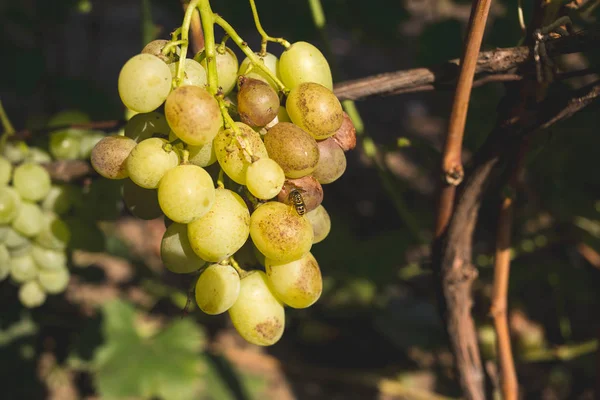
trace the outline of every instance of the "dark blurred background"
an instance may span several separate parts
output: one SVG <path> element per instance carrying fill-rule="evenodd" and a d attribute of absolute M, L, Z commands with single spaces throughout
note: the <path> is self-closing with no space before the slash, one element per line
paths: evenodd
<path fill-rule="evenodd" d="M 191 278 L 171 275 L 160 264 L 157 247 L 164 229 L 162 221 L 138 222 L 116 208 L 115 185 L 102 185 L 98 204 L 111 203 L 114 211 L 99 216 L 97 248 L 73 255 L 74 277 L 65 295 L 50 299 L 43 307 L 27 313 L 16 300 L 16 290 L 7 281 L 0 283 L 0 380 L 4 399 L 144 398 L 269 399 L 431 399 L 461 396 L 437 308 L 429 266 L 438 160 L 452 100 L 451 89 L 387 97 L 375 97 L 356 103 L 365 125 L 365 138 L 371 138 L 381 153 L 380 169 L 361 145 L 348 154 L 348 169 L 341 179 L 325 187 L 324 205 L 333 219 L 330 237 L 312 248 L 325 277 L 325 290 L 319 302 L 308 310 L 288 310 L 285 337 L 274 347 L 260 350 L 241 341 L 225 317 L 207 317 L 195 309 L 183 320 L 181 310 Z M 592 399 L 595 380 L 594 353 L 597 347 L 600 231 L 600 180 L 597 168 L 600 117 L 597 104 L 536 137 L 526 164 L 524 182 L 518 196 L 513 239 L 514 253 L 509 300 L 511 329 L 523 398 Z M 182 22 L 183 10 L 178 0 L 54 0 L 0 0 L 0 97 L 17 130 L 42 125 L 49 117 L 63 110 L 79 110 L 93 121 L 120 120 L 125 115 L 115 85 L 121 65 L 143 47 L 142 25 L 151 21 L 163 39 Z M 311 42 L 324 51 L 330 43 L 336 82 L 402 69 L 432 66 L 459 56 L 470 7 L 469 1 L 435 0 L 322 0 L 327 22 L 325 37 L 315 27 L 307 0 L 256 0 L 263 25 L 270 35 Z M 474 312 L 487 371 L 494 371 L 493 332 L 488 314 L 491 292 L 494 237 L 501 190 L 486 191 L 475 237 L 473 259 L 480 271 L 474 290 Z M 465 136 L 465 157 L 468 161 L 495 125 L 496 107 L 506 90 L 497 82 L 474 89 Z M 518 46 L 521 37 L 515 0 L 494 2 L 483 49 Z M 227 19 L 255 49 L 260 45 L 247 1 L 213 1 L 213 9 Z M 558 59 L 560 66 L 566 70 L 600 65 L 600 51 Z M 553 89 L 566 91 L 595 79 L 591 76 L 555 83 Z M 151 343 L 134 339 L 113 326 L 132 326 L 143 337 L 159 334 Z M 279 56 L 280 48 L 271 43 L 268 49 Z M 531 4 L 524 2 L 525 16 L 529 17 Z"/>

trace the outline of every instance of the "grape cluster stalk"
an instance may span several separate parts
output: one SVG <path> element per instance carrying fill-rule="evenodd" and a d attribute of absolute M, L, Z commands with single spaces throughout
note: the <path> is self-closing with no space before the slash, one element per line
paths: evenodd
<path fill-rule="evenodd" d="M 119 75 L 118 88 L 121 99 L 133 117 L 127 122 L 123 134 L 103 138 L 92 150 L 91 162 L 95 170 L 105 178 L 125 180 L 123 194 L 125 204 L 132 214 L 143 219 L 163 217 L 167 228 L 161 243 L 161 257 L 166 268 L 175 273 L 197 274 L 194 297 L 202 312 L 213 315 L 227 312 L 240 335 L 249 342 L 265 346 L 275 344 L 282 336 L 285 325 L 284 307 L 305 308 L 314 304 L 322 294 L 323 282 L 318 262 L 311 253 L 312 245 L 326 239 L 331 227 L 329 215 L 322 205 L 324 184 L 335 182 L 346 170 L 345 152 L 354 148 L 356 141 L 355 129 L 332 90 L 332 78 L 329 64 L 319 49 L 307 42 L 291 43 L 264 35 L 260 52 L 252 52 L 248 45 L 222 17 L 213 13 L 207 0 L 190 1 L 181 29 L 174 32 L 172 40 L 154 40 L 124 64 Z M 205 48 L 190 58 L 187 53 L 189 22 L 196 7 L 200 12 L 205 38 Z M 285 49 L 280 59 L 265 50 L 267 40 L 282 44 Z M 247 57 L 240 63 L 226 43 L 229 37 Z M 214 24 L 224 29 L 227 36 L 216 45 L 214 34 Z"/>
<path fill-rule="evenodd" d="M 9 279 L 19 287 L 18 298 L 26 308 L 35 308 L 44 304 L 49 294 L 58 294 L 65 291 L 70 279 L 69 264 L 69 248 L 71 237 L 71 228 L 64 218 L 82 201 L 82 189 L 73 185 L 53 183 L 49 174 L 42 164 L 56 160 L 80 160 L 89 158 L 93 147 L 104 137 L 103 133 L 78 129 L 61 129 L 53 132 L 50 136 L 47 149 L 36 146 L 29 146 L 23 141 L 7 141 L 8 132 L 3 135 L 0 157 L 0 281 Z M 56 115 L 48 121 L 48 127 L 88 122 L 87 117 L 77 112 L 67 111 Z"/>

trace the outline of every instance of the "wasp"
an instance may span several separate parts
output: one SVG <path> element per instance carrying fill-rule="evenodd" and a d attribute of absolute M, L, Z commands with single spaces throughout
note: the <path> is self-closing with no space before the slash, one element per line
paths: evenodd
<path fill-rule="evenodd" d="M 293 189 L 289 194 L 288 198 L 290 203 L 293 205 L 297 213 L 301 216 L 305 214 L 306 212 L 306 206 L 303 198 L 299 190 L 295 189 Z"/>

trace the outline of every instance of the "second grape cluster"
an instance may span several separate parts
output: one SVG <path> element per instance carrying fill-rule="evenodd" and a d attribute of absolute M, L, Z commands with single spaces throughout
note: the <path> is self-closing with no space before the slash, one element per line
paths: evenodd
<path fill-rule="evenodd" d="M 168 51 L 171 42 L 158 40 L 149 44 L 123 66 L 119 78 L 119 93 L 126 107 L 137 113 L 128 122 L 122 135 L 104 137 L 94 148 L 90 159 L 97 172 L 109 179 L 125 179 L 123 195 L 128 209 L 139 218 L 150 219 L 165 215 L 167 229 L 161 244 L 161 256 L 166 268 L 177 273 L 200 273 L 195 288 L 196 303 L 206 314 L 218 314 L 228 311 L 234 326 L 243 338 L 258 345 L 272 345 L 281 338 L 285 324 L 284 307 L 305 308 L 315 303 L 322 293 L 322 277 L 318 263 L 310 252 L 313 244 L 323 240 L 330 231 L 330 217 L 322 205 L 323 185 L 336 181 L 346 170 L 345 151 L 352 149 L 356 142 L 354 127 L 333 92 L 329 65 L 320 51 L 308 42 L 290 44 L 279 59 L 270 53 L 257 54 L 239 64 L 235 54 L 223 44 L 217 47 L 215 60 L 219 89 L 214 96 L 209 89 L 207 58 L 204 50 L 181 64 L 176 51 Z M 237 261 L 249 247 L 264 268 L 244 270 Z M 212 176 L 207 170 L 213 164 L 219 167 Z"/>

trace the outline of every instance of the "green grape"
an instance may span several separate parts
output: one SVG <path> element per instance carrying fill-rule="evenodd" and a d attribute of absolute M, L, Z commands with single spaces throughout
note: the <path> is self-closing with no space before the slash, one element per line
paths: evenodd
<path fill-rule="evenodd" d="M 276 83 L 261 69 L 255 66 L 251 68 L 251 63 L 250 59 L 246 57 L 242 62 L 238 71 L 238 75 L 261 80 L 269 84 L 273 89 L 278 90 Z M 281 79 L 278 72 L 279 60 L 275 55 L 267 52 L 264 56 L 260 56 L 260 54 L 256 53 L 259 59 L 277 78 Z"/>
<path fill-rule="evenodd" d="M 20 287 L 18 295 L 20 301 L 25 307 L 29 308 L 33 308 L 41 306 L 45 301 L 47 296 L 40 284 L 36 281 L 32 280 L 25 283 Z"/>
<path fill-rule="evenodd" d="M 306 217 L 310 222 L 313 228 L 314 237 L 313 244 L 319 243 L 327 237 L 331 229 L 331 222 L 329 214 L 323 206 L 319 205 L 318 207 L 313 210 L 306 213 Z"/>
<path fill-rule="evenodd" d="M 98 143 L 106 136 L 103 132 L 88 131 L 82 136 L 80 144 L 79 155 L 79 159 L 83 159 L 85 160 L 90 158 L 93 150 L 97 143 Z"/>
<path fill-rule="evenodd" d="M 215 56 L 217 71 L 218 83 L 221 88 L 224 95 L 229 94 L 235 86 L 237 78 L 238 62 L 236 55 L 230 48 L 226 47 L 223 53 L 219 52 L 219 48 L 217 48 L 216 57 Z M 206 70 L 207 66 L 205 58 L 200 61 L 202 65 Z M 200 52 L 195 58 L 198 62 L 204 53 Z"/>
<path fill-rule="evenodd" d="M 293 179 L 287 179 L 281 191 L 277 196 L 277 200 L 283 203 L 293 205 L 290 198 L 290 193 L 293 191 L 298 191 L 302 197 L 304 207 L 306 212 L 309 212 L 315 209 L 322 203 L 324 195 L 322 186 L 312 175 L 308 175 L 301 178 Z"/>
<path fill-rule="evenodd" d="M 55 159 L 60 160 L 74 160 L 79 158 L 80 154 L 82 139 L 84 131 L 77 129 L 68 129 L 54 132 L 50 134 L 49 148 L 50 152 Z"/>
<path fill-rule="evenodd" d="M 280 106 L 279 108 L 277 118 L 278 116 L 278 122 L 292 122 L 289 116 L 285 107 L 284 106 Z"/>
<path fill-rule="evenodd" d="M 297 214 L 295 210 L 289 206 L 279 202 L 268 202 L 258 207 L 252 214 L 250 224 L 250 234 L 253 242 L 262 254 L 278 263 L 285 263 L 300 259 L 309 252 L 312 245 L 313 237 L 313 231 L 310 222 L 304 217 Z"/>
<path fill-rule="evenodd" d="M 251 162 L 251 158 L 247 152 L 243 150 L 241 146 L 243 146 L 250 151 L 255 158 L 268 158 L 267 151 L 259 134 L 246 124 L 237 122 L 235 123 L 239 130 L 239 136 L 237 137 L 232 129 L 222 129 L 215 138 L 213 146 L 220 166 L 227 175 L 235 182 L 241 185 L 245 185 L 246 181 L 246 171 Z"/>
<path fill-rule="evenodd" d="M 36 244 L 31 247 L 31 255 L 37 266 L 41 269 L 45 269 L 52 270 L 57 269 L 66 268 L 67 264 L 67 258 L 66 254 L 64 250 L 47 249 Z"/>
<path fill-rule="evenodd" d="M 43 213 L 40 207 L 36 204 L 28 202 L 23 202 L 16 217 L 12 222 L 12 227 L 21 234 L 27 237 L 33 237 L 40 233 L 44 226 L 45 222 Z"/>
<path fill-rule="evenodd" d="M 343 121 L 343 110 L 340 102 L 331 90 L 319 84 L 310 82 L 306 82 L 299 85 L 292 89 L 288 95 L 286 102 L 286 109 L 292 121 L 301 128 L 312 135 L 316 140 L 321 140 L 334 135 L 341 126 Z"/>
<path fill-rule="evenodd" d="M 125 126 L 124 135 L 134 140 L 138 143 L 153 136 L 164 137 L 168 136 L 170 129 L 165 117 L 162 113 L 155 111 L 154 112 L 137 114 L 130 119 Z"/>
<path fill-rule="evenodd" d="M 124 181 L 123 190 L 123 200 L 128 210 L 136 217 L 145 220 L 151 220 L 159 217 L 163 214 L 158 201 L 158 193 L 156 189 L 146 189 L 139 186 L 130 180 Z"/>
<path fill-rule="evenodd" d="M 195 295 L 196 301 L 200 309 L 205 313 L 211 315 L 215 315 L 223 313 L 230 309 L 237 299 L 240 291 L 240 279 L 238 273 L 233 267 L 228 265 L 212 264 L 201 274 L 197 281 L 195 289 Z"/>
<path fill-rule="evenodd" d="M 279 164 L 283 170 L 286 177 L 293 178 L 299 178 L 310 174 L 315 168 L 319 159 L 319 149 L 317 143 L 314 138 L 297 126 L 288 122 L 280 122 L 268 130 L 264 138 L 264 144 L 268 153 L 269 157 Z"/>
<path fill-rule="evenodd" d="M 285 328 L 285 311 L 283 305 L 270 290 L 265 273 L 261 271 L 252 271 L 240 280 L 240 291 L 237 300 L 229 310 L 229 315 L 234 326 L 240 335 L 247 341 L 254 344 L 262 346 L 267 346 L 275 344 L 281 337 Z"/>
<path fill-rule="evenodd" d="M 18 192 L 11 187 L 5 186 L 0 188 L 0 224 L 6 224 L 12 222 L 17 216 L 22 203 L 21 198 Z"/>
<path fill-rule="evenodd" d="M 168 40 L 157 39 L 159 40 L 154 40 L 150 42 L 142 49 L 141 54 L 150 54 L 155 56 L 159 58 L 165 62 L 168 63 L 174 62 L 178 57 L 177 57 L 180 52 L 179 48 L 176 46 L 177 52 L 172 52 L 167 55 L 162 53 L 164 46 L 171 42 Z"/>
<path fill-rule="evenodd" d="M 237 108 L 241 121 L 253 127 L 261 127 L 266 125 L 276 117 L 279 110 L 280 101 L 276 91 L 265 82 L 255 79 L 244 77 L 239 77 L 239 90 L 237 96 Z"/>
<path fill-rule="evenodd" d="M 8 250 L 5 245 L 1 244 L 0 245 L 0 281 L 4 280 L 10 273 L 10 254 Z"/>
<path fill-rule="evenodd" d="M 246 185 L 251 194 L 260 199 L 268 200 L 276 196 L 282 189 L 285 179 L 285 175 L 283 170 L 274 160 L 267 158 L 261 158 L 250 165 L 247 170 L 246 175 Z"/>
<path fill-rule="evenodd" d="M 121 69 L 118 80 L 118 90 L 122 101 L 127 108 L 142 113 L 153 111 L 157 108 L 165 101 L 171 90 L 172 79 L 170 70 L 166 63 L 159 58 L 150 54 L 140 54 L 129 59 Z"/>
<path fill-rule="evenodd" d="M 213 164 L 217 161 L 217 159 L 213 144 L 213 140 L 211 142 L 203 146 L 188 146 L 187 151 L 188 149 L 189 155 L 188 162 L 190 163 L 204 168 Z"/>
<path fill-rule="evenodd" d="M 197 271 L 205 265 L 207 262 L 196 255 L 192 248 L 188 238 L 188 228 L 186 224 L 171 223 L 166 230 L 161 242 L 161 258 L 166 268 L 175 273 L 189 273 Z"/>
<path fill-rule="evenodd" d="M 185 61 L 183 81 L 181 82 L 181 86 L 186 85 L 193 85 L 203 87 L 207 85 L 207 75 L 206 71 L 202 65 L 193 59 L 185 59 Z M 174 80 L 177 74 L 178 62 L 174 62 L 168 65 Z"/>
<path fill-rule="evenodd" d="M 165 150 L 163 147 L 169 143 L 165 139 L 157 138 L 150 138 L 142 141 L 132 150 L 127 159 L 127 169 L 130 179 L 139 186 L 148 189 L 153 189 L 158 187 L 160 181 L 166 172 L 179 164 L 179 157 L 176 151 L 170 150 Z"/>
<path fill-rule="evenodd" d="M 215 201 L 215 193 L 214 184 L 211 177 L 203 168 L 189 164 L 185 164 L 176 167 L 166 172 L 160 182 L 158 189 L 158 200 L 161 208 L 166 216 L 172 220 L 179 223 L 189 223 L 205 215 L 211 208 Z"/>
<path fill-rule="evenodd" d="M 59 127 L 67 125 L 78 124 L 84 124 L 90 122 L 89 116 L 85 113 L 81 111 L 77 110 L 65 110 L 57 113 L 51 117 L 47 124 L 50 127 Z"/>
<path fill-rule="evenodd" d="M 214 205 L 207 214 L 188 225 L 188 238 L 195 253 L 201 258 L 210 262 L 219 262 L 231 256 L 240 249 L 248 238 L 249 233 L 250 215 L 247 207 L 242 198 L 234 192 L 223 188 L 218 188 L 215 192 L 215 198 Z"/>
<path fill-rule="evenodd" d="M 27 155 L 25 160 L 28 162 L 37 163 L 35 164 L 47 163 L 52 161 L 52 157 L 49 153 L 44 150 L 37 147 L 31 147 Z"/>
<path fill-rule="evenodd" d="M 343 151 L 348 151 L 354 149 L 356 145 L 356 129 L 351 119 L 345 111 L 343 114 L 343 120 L 342 124 L 332 137 L 333 140 L 341 147 Z"/>
<path fill-rule="evenodd" d="M 10 273 L 11 277 L 15 282 L 20 283 L 35 279 L 38 275 L 38 270 L 31 255 L 29 254 L 25 254 L 17 257 L 13 256 L 10 261 Z"/>
<path fill-rule="evenodd" d="M 5 239 L 4 244 L 11 252 L 18 249 L 28 248 L 31 244 L 29 239 L 22 235 L 12 228 L 9 228 L 8 232 Z"/>
<path fill-rule="evenodd" d="M 181 86 L 176 89 L 169 95 L 165 104 L 165 115 L 171 129 L 177 137 L 187 144 L 195 146 L 202 146 L 211 142 L 217 134 L 219 130 L 223 125 L 223 121 L 217 100 L 204 88 L 197 86 Z"/>
<path fill-rule="evenodd" d="M 307 308 L 316 302 L 322 293 L 323 285 L 321 273 L 318 263 L 312 254 L 309 253 L 300 259 L 289 263 L 278 263 L 266 258 L 266 274 L 271 287 L 275 294 L 282 302 L 291 307 L 296 308 Z"/>
<path fill-rule="evenodd" d="M 313 82 L 318 83 L 333 91 L 332 74 L 328 62 L 320 51 L 313 45 L 303 41 L 294 43 L 281 54 L 279 65 L 279 72 L 283 83 L 290 89 L 292 89 L 305 82 Z"/>
<path fill-rule="evenodd" d="M 59 268 L 61 269 L 47 270 L 39 270 L 38 281 L 39 283 L 46 293 L 51 294 L 57 294 L 63 292 L 66 288 L 68 284 L 70 276 L 69 272 L 67 268 Z"/>
<path fill-rule="evenodd" d="M 29 148 L 26 143 L 22 141 L 18 141 L 14 142 L 13 141 L 9 141 L 4 144 L 3 152 L 2 155 L 10 162 L 13 164 L 16 164 L 24 161 L 29 153 Z"/>
<path fill-rule="evenodd" d="M 346 168 L 346 159 L 343 149 L 331 138 L 329 138 L 318 142 L 320 156 L 316 167 L 312 174 L 321 184 L 328 184 L 333 182 L 342 176 Z"/>
<path fill-rule="evenodd" d="M 70 185 L 53 185 L 41 204 L 42 210 L 53 212 L 59 215 L 66 214 L 77 200 L 78 194 L 78 188 Z"/>
<path fill-rule="evenodd" d="M 6 240 L 11 229 L 10 225 L 8 225 L 0 224 L 0 244 L 4 243 Z"/>
<path fill-rule="evenodd" d="M 9 160 L 5 158 L 0 156 L 0 187 L 8 185 L 12 177 L 12 165 Z"/>
<path fill-rule="evenodd" d="M 127 137 L 114 135 L 116 136 L 106 136 L 96 144 L 91 153 L 91 163 L 94 169 L 102 176 L 109 179 L 123 179 L 128 177 L 127 159 L 136 146 L 136 142 L 132 139 Z"/>
<path fill-rule="evenodd" d="M 13 179 L 13 186 L 22 198 L 22 199 L 34 202 L 42 200 L 49 193 L 51 186 L 51 181 L 50 176 L 44 168 L 36 164 L 30 163 L 25 163 L 15 168 Z"/>
<path fill-rule="evenodd" d="M 45 214 L 45 225 L 41 232 L 35 239 L 36 243 L 43 247 L 50 249 L 61 250 L 66 248 L 71 238 L 71 232 L 68 225 L 62 220 L 55 215 L 51 214 Z"/>

